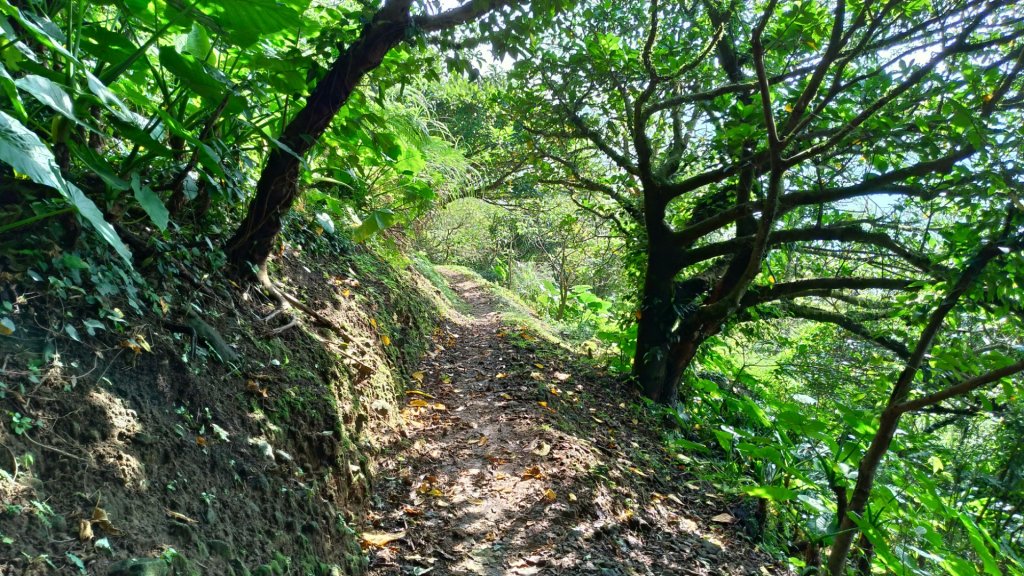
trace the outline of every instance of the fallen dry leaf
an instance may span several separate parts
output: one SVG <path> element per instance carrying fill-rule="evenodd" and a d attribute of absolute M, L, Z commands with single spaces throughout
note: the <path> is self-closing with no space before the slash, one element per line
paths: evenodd
<path fill-rule="evenodd" d="M 534 466 L 525 470 L 522 474 L 522 479 L 542 479 L 544 476 L 539 466 Z"/>
<path fill-rule="evenodd" d="M 112 525 L 105 510 L 96 505 L 93 511 L 91 523 L 100 527 L 103 531 L 112 536 L 119 536 L 123 534 L 123 532 Z"/>
<path fill-rule="evenodd" d="M 550 453 L 551 447 L 548 443 L 542 442 L 540 447 L 532 452 L 537 455 L 542 457 L 546 456 Z"/>
<path fill-rule="evenodd" d="M 553 490 L 549 488 L 544 491 L 544 499 L 549 502 L 554 502 L 557 498 L 557 494 Z"/>
<path fill-rule="evenodd" d="M 390 543 L 405 537 L 406 533 L 405 530 L 393 533 L 383 533 L 365 532 L 361 534 L 361 539 L 364 549 L 368 547 L 376 547 L 381 548 Z"/>
<path fill-rule="evenodd" d="M 165 513 L 168 517 L 173 519 L 179 521 L 190 524 L 196 524 L 197 521 L 185 515 L 175 511 L 165 508 Z"/>
<path fill-rule="evenodd" d="M 79 539 L 84 542 L 91 541 L 94 536 L 92 528 L 92 521 L 85 519 L 80 519 L 79 526 Z"/>
<path fill-rule="evenodd" d="M 414 389 L 411 389 L 404 392 L 408 395 L 416 395 L 421 396 L 427 398 L 434 399 L 435 397 L 430 394 L 423 391 Z"/>
<path fill-rule="evenodd" d="M 731 514 L 727 513 L 722 513 L 715 516 L 711 519 L 713 522 L 726 524 L 730 524 L 735 522 L 736 520 Z"/>
<path fill-rule="evenodd" d="M 416 381 L 421 383 L 424 381 L 425 373 L 422 371 L 416 371 L 411 374 L 411 377 Z"/>
<path fill-rule="evenodd" d="M 417 398 L 410 400 L 409 405 L 411 407 L 429 407 L 430 405 L 428 402 L 422 399 Z"/>

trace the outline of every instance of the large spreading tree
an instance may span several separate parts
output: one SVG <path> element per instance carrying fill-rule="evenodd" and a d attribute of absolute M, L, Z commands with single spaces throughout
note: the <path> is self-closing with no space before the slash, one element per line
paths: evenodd
<path fill-rule="evenodd" d="M 570 187 L 591 206 L 600 206 L 644 255 L 634 372 L 647 396 L 664 403 L 676 402 L 681 378 L 708 338 L 770 306 L 772 313 L 834 323 L 903 357 L 913 344 L 882 332 L 876 320 L 900 313 L 899 303 L 928 287 L 955 281 L 960 260 L 978 246 L 1005 237 L 1019 222 L 1021 68 L 1024 52 L 1018 40 L 1024 29 L 1015 2 L 958 0 L 928 2 L 874 1 L 652 2 L 592 2 L 559 19 L 562 27 L 537 44 L 512 74 L 524 91 L 518 105 L 525 128 L 533 135 L 541 181 Z"/>

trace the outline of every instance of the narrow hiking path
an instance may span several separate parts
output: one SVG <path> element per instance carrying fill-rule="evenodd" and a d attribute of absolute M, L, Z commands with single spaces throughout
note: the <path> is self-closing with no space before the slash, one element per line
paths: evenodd
<path fill-rule="evenodd" d="M 416 374 L 419 390 L 410 390 L 403 414 L 407 437 L 383 455 L 375 487 L 377 497 L 363 536 L 371 550 L 370 574 L 377 576 L 400 574 L 466 575 L 597 574 L 608 576 L 650 574 L 772 574 L 781 572 L 737 534 L 737 509 L 729 510 L 727 499 L 708 491 L 661 447 L 657 434 L 640 409 L 630 409 L 635 397 L 592 367 L 573 362 L 571 355 L 529 334 L 523 327 L 503 325 L 493 297 L 474 278 L 451 271 L 442 271 L 470 311 L 446 320 L 436 339 L 436 347 Z"/>

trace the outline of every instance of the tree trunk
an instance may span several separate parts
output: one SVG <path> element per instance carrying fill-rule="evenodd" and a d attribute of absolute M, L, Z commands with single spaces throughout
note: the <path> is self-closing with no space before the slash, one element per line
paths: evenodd
<path fill-rule="evenodd" d="M 236 272 L 247 274 L 250 266 L 262 267 L 271 253 L 275 239 L 282 226 L 282 219 L 291 207 L 298 195 L 298 179 L 302 157 L 311 149 L 366 74 L 380 65 L 387 52 L 402 40 L 410 26 L 409 2 L 397 2 L 393 5 L 387 3 L 364 28 L 359 38 L 339 55 L 324 78 L 317 84 L 307 99 L 304 106 L 287 126 L 280 140 L 290 151 L 277 147 L 272 149 L 257 184 L 255 196 L 250 204 L 245 218 L 225 247 L 229 262 Z"/>
<path fill-rule="evenodd" d="M 676 375 L 681 377 L 682 371 L 675 366 L 681 360 L 673 357 L 672 329 L 677 318 L 673 304 L 674 292 L 674 271 L 667 266 L 664 258 L 655 250 L 648 248 L 647 264 L 638 321 L 637 343 L 633 366 L 633 373 L 643 391 L 644 395 L 661 404 L 671 405 L 677 402 L 679 381 Z"/>
<path fill-rule="evenodd" d="M 853 515 L 861 516 L 865 511 L 879 467 L 892 442 L 899 424 L 901 413 L 894 408 L 894 403 L 890 401 L 889 407 L 883 412 L 878 429 L 867 451 L 860 461 L 857 479 L 851 498 L 839 526 L 839 532 L 833 545 L 828 559 L 827 574 L 837 576 L 843 574 L 850 549 L 857 532 L 857 527 L 852 519 Z"/>

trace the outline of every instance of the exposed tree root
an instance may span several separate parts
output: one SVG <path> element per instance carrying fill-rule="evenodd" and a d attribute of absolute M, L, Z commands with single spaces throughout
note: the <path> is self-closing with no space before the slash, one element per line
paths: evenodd
<path fill-rule="evenodd" d="M 189 327 L 193 329 L 195 333 L 209 343 L 221 358 L 224 362 L 233 362 L 238 360 L 239 356 L 227 343 L 217 330 L 200 318 L 194 310 L 189 308 L 186 318 Z"/>
<path fill-rule="evenodd" d="M 278 308 L 264 319 L 269 320 L 282 311 L 292 306 L 298 309 L 311 317 L 319 324 L 329 329 L 336 334 L 345 342 L 351 344 L 353 339 L 339 326 L 329 319 L 288 293 L 277 287 L 269 277 L 265 264 L 256 273 L 261 286 L 278 302 Z M 292 326 L 295 322 L 289 322 L 287 326 L 282 328 L 281 331 Z"/>
<path fill-rule="evenodd" d="M 262 320 L 268 321 L 291 307 L 296 308 L 311 317 L 320 325 L 329 329 L 339 337 L 345 344 L 352 345 L 356 344 L 352 337 L 337 324 L 288 293 L 278 287 L 270 278 L 265 264 L 259 268 L 256 276 L 260 284 L 278 304 L 277 308 Z M 339 353 L 359 366 L 362 371 L 373 371 L 373 367 L 343 349 L 338 349 Z M 271 330 L 271 334 L 279 334 L 297 325 L 297 319 L 293 319 L 281 327 Z"/>
<path fill-rule="evenodd" d="M 168 329 L 175 332 L 192 334 L 193 338 L 201 338 L 210 345 L 219 356 L 223 362 L 233 362 L 239 359 L 238 353 L 230 346 L 217 329 L 206 322 L 190 307 L 186 314 L 186 324 L 181 324 L 165 320 L 161 323 Z"/>

